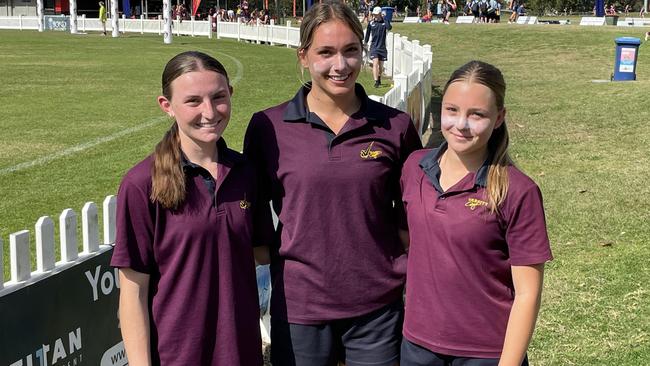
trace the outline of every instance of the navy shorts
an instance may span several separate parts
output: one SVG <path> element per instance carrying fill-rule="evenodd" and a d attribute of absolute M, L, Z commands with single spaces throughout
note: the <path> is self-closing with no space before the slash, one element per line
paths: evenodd
<path fill-rule="evenodd" d="M 381 61 L 386 61 L 387 59 L 387 52 L 384 48 L 384 50 L 378 49 L 371 49 L 369 53 L 369 58 L 372 60 L 376 58 L 377 58 Z"/>
<path fill-rule="evenodd" d="M 404 338 L 401 347 L 401 355 L 400 366 L 497 366 L 499 362 L 499 358 L 474 358 L 450 356 L 433 352 L 416 344 L 411 342 Z M 527 355 L 522 363 L 522 366 L 529 366 Z"/>
<path fill-rule="evenodd" d="M 399 355 L 403 318 L 403 304 L 401 300 L 365 315 L 347 319 L 336 320 L 323 324 L 312 325 L 294 324 L 271 316 L 271 363 L 275 366 L 336 366 L 340 360 L 348 366 L 395 366 L 399 360 Z"/>

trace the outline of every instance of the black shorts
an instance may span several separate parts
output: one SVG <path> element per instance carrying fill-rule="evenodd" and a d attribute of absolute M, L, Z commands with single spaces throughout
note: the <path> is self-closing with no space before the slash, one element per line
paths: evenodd
<path fill-rule="evenodd" d="M 373 59 L 377 58 L 381 61 L 386 61 L 387 59 L 387 50 L 385 49 L 371 49 L 369 53 L 369 59 L 373 60 Z"/>
<path fill-rule="evenodd" d="M 346 366 L 391 366 L 398 363 L 403 319 L 403 304 L 401 300 L 392 304 L 379 309 L 365 315 L 347 319 L 336 320 L 323 324 L 312 325 L 294 324 L 271 317 L 271 363 L 275 366 L 336 366 L 339 361 L 345 362 Z"/>
<path fill-rule="evenodd" d="M 400 366 L 443 366 L 447 365 L 454 366 L 497 366 L 499 362 L 499 358 L 477 358 L 461 357 L 445 355 L 433 352 L 427 349 L 409 341 L 405 338 L 402 340 Z M 522 363 L 522 366 L 529 366 L 527 355 Z"/>

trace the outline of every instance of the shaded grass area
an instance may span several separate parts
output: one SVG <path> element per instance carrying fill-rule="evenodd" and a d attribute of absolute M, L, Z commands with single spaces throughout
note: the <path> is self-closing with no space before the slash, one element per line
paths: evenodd
<path fill-rule="evenodd" d="M 643 29 L 607 27 L 486 25 L 454 25 L 446 27 L 423 25 L 396 25 L 394 31 L 434 46 L 434 87 L 440 88 L 455 68 L 472 59 L 480 59 L 497 65 L 504 73 L 508 87 L 506 102 L 508 127 L 511 135 L 511 152 L 519 166 L 540 184 L 544 196 L 548 227 L 555 259 L 547 265 L 544 299 L 537 329 L 529 354 L 532 365 L 650 365 L 650 289 L 650 249 L 647 245 L 650 231 L 650 190 L 646 182 L 650 172 L 647 143 L 650 135 L 650 110 L 647 105 L 650 82 L 650 50 L 646 44 L 640 46 L 636 82 L 614 83 L 595 83 L 591 80 L 609 79 L 614 67 L 614 39 L 621 36 L 643 37 Z"/>

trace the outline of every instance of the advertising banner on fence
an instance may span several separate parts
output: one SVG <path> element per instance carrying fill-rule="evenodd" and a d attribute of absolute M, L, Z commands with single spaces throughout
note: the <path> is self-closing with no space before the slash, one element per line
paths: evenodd
<path fill-rule="evenodd" d="M 55 31 L 64 31 L 66 32 L 70 30 L 70 22 L 69 18 L 63 15 L 46 15 L 44 17 L 45 29 Z"/>
<path fill-rule="evenodd" d="M 10 294 L 0 297 L 0 366 L 63 365 L 67 366 L 78 365 L 119 366 L 128 365 L 122 343 L 117 315 L 119 294 L 117 270 L 110 267 L 109 263 L 112 252 L 112 248 L 60 272 Z"/>

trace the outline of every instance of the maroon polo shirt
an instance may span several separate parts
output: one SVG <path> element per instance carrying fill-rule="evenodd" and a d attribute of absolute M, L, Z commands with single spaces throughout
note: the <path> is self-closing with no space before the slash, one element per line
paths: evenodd
<path fill-rule="evenodd" d="M 509 189 L 499 215 L 489 213 L 485 192 L 489 160 L 475 173 L 470 173 L 444 193 L 439 183 L 440 169 L 437 161 L 446 148 L 445 142 L 439 149 L 417 151 L 411 155 L 405 164 L 401 180 L 410 236 L 408 265 L 404 335 L 408 340 L 434 352 L 448 355 L 484 358 L 500 358 L 508 319 L 514 298 L 514 289 L 510 267 L 539 264 L 552 259 L 546 227 L 541 193 L 536 184 L 514 166 L 508 167 Z"/>
<path fill-rule="evenodd" d="M 401 207 L 399 179 L 403 163 L 411 152 L 422 147 L 409 115 L 369 99 L 361 86 L 356 85 L 356 94 L 363 101 L 360 110 L 352 115 L 336 136 L 316 114 L 308 111 L 306 100 L 310 86 L 302 87 L 292 100 L 255 114 L 250 123 L 245 137 L 244 151 L 256 164 L 265 189 L 279 218 L 276 240 L 272 249 L 272 266 L 273 289 L 270 314 L 297 324 L 316 324 L 365 314 L 391 303 L 400 298 L 403 288 L 406 260 L 398 235 L 398 216 L 394 201 Z"/>
<path fill-rule="evenodd" d="M 151 275 L 149 299 L 151 323 L 151 346 L 154 364 L 171 365 L 262 365 L 258 299 L 252 247 L 254 243 L 265 244 L 272 234 L 272 223 L 267 210 L 258 210 L 266 204 L 258 202 L 256 174 L 253 168 L 239 153 L 227 148 L 221 139 L 218 143 L 218 181 L 214 182 L 208 172 L 200 166 L 187 162 L 182 163 L 186 178 L 186 200 L 177 211 L 168 210 L 150 201 L 152 156 L 148 157 L 125 174 L 118 193 L 117 216 L 117 236 L 111 266 L 128 268 Z"/>

